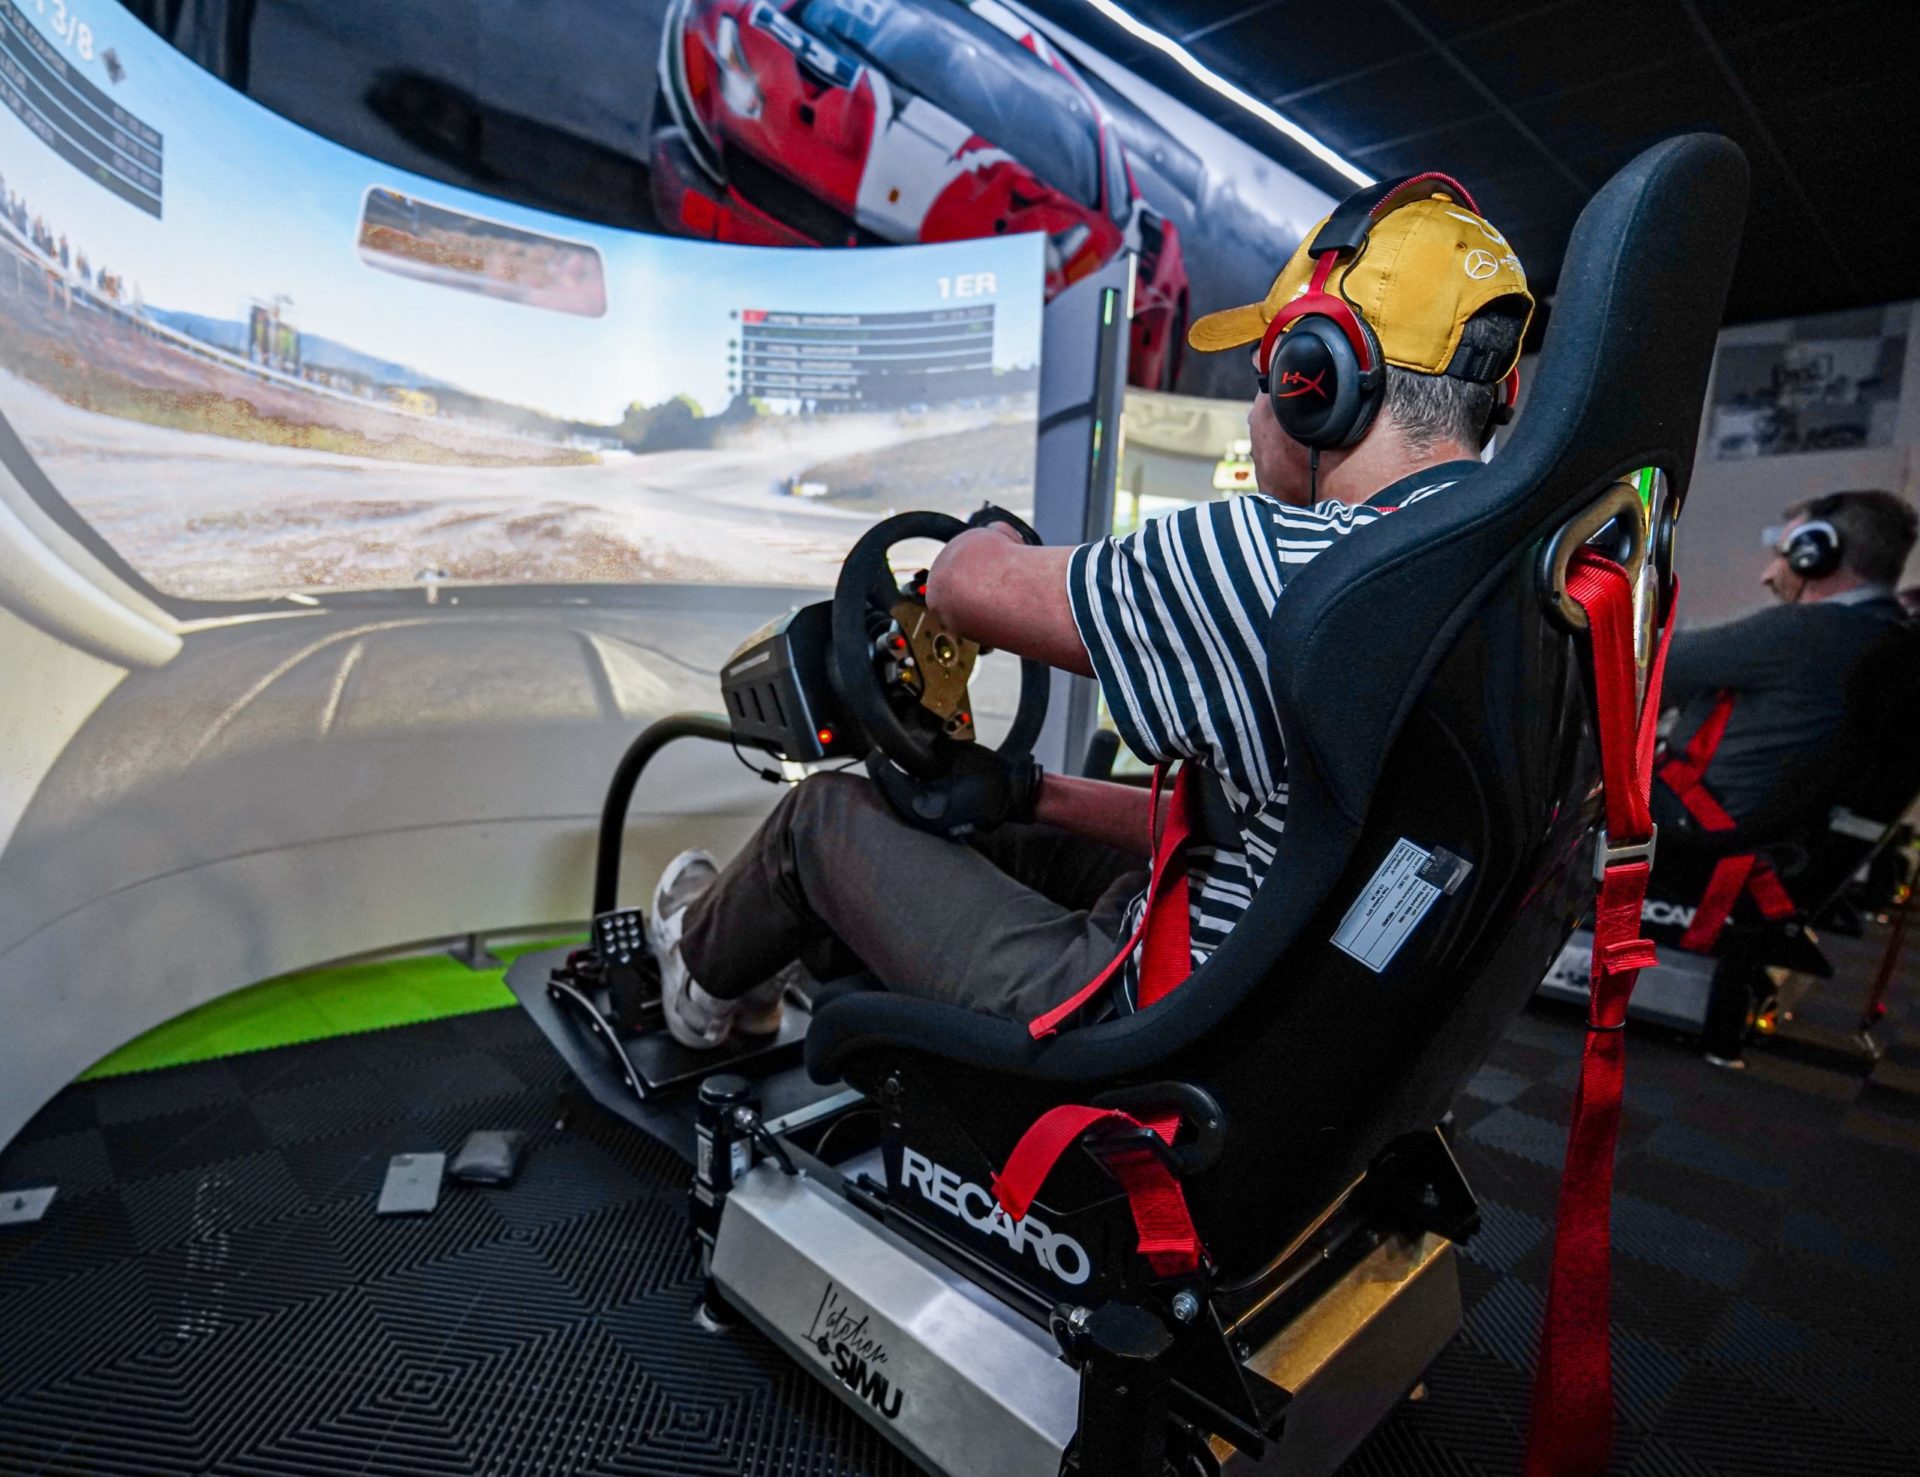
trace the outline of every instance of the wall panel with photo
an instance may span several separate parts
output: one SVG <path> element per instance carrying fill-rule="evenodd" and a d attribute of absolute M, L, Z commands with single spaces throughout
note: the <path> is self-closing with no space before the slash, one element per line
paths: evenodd
<path fill-rule="evenodd" d="M 1749 336 L 1722 346 L 1717 356 L 1707 444 L 1715 461 L 1887 446 L 1894 442 L 1899 415 L 1911 306 L 1901 305 L 1778 322 L 1759 342 Z"/>

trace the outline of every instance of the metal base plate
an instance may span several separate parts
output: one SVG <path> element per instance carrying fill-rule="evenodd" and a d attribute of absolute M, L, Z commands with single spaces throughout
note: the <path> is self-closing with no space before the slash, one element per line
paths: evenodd
<path fill-rule="evenodd" d="M 711 1051 L 694 1050 L 677 1042 L 663 1029 L 628 1039 L 623 1045 L 642 1096 L 649 1098 L 689 1086 L 718 1070 L 737 1072 L 757 1065 L 768 1066 L 781 1065 L 798 1060 L 811 1016 L 791 1000 L 785 1006 L 780 1030 L 774 1036 L 763 1038 L 737 1036 Z"/>
<path fill-rule="evenodd" d="M 960 1273 L 925 1254 L 853 1206 L 834 1188 L 761 1163 L 725 1202 L 712 1273 L 729 1302 L 895 1444 L 943 1477 L 1054 1477 L 1077 1424 L 1079 1379 L 1044 1333 Z M 1331 1474 L 1416 1385 L 1462 1324 L 1455 1248 L 1444 1237 L 1388 1235 L 1322 1296 L 1245 1360 L 1247 1367 L 1292 1392 L 1282 1433 L 1257 1463 L 1219 1439 L 1214 1453 L 1232 1477 L 1322 1477 Z"/>
<path fill-rule="evenodd" d="M 1055 1477 L 1077 1422 L 1078 1380 L 1046 1333 L 853 1207 L 835 1190 L 808 1178 L 790 1177 L 763 1161 L 732 1191 L 725 1204 L 711 1271 L 726 1300 L 858 1413 L 921 1464 L 948 1477 Z"/>
<path fill-rule="evenodd" d="M 1455 1248 L 1448 1240 L 1428 1232 L 1416 1238 L 1389 1235 L 1331 1288 L 1245 1361 L 1247 1367 L 1292 1392 L 1281 1435 L 1257 1462 L 1216 1439 L 1214 1446 L 1225 1477 L 1321 1477 L 1333 1473 L 1417 1383 L 1461 1326 L 1462 1312 Z"/>

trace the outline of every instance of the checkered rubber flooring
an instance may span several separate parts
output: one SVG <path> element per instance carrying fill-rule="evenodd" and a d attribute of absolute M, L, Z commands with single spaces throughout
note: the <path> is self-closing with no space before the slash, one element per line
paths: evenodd
<path fill-rule="evenodd" d="M 755 1335 L 696 1332 L 679 1165 L 646 1140 L 586 1112 L 563 1134 L 549 1123 L 563 1071 L 518 1011 L 506 1010 L 80 1085 L 53 1102 L 0 1158 L 0 1188 L 57 1182 L 60 1196 L 40 1227 L 0 1232 L 0 1473 L 283 1474 L 796 1474 L 903 1474 L 911 1466 Z M 1851 983 L 1802 1011 L 1803 1040 L 1752 1053 L 1745 1074 L 1715 1072 L 1660 1032 L 1633 1032 L 1616 1212 L 1618 1470 L 1639 1475 L 1920 1472 L 1920 1288 L 1920 1040 L 1903 1005 L 1878 1068 L 1820 1044 L 1858 1009 Z M 1538 1005 L 1520 1016 L 1458 1104 L 1456 1145 L 1486 1214 L 1462 1261 L 1468 1327 L 1432 1370 L 1427 1399 L 1405 1405 L 1351 1461 L 1353 1475 L 1516 1473 L 1549 1248 L 1549 1219 L 1580 1042 L 1575 1016 Z M 431 1217 L 383 1221 L 370 1212 L 387 1156 L 452 1145 L 472 1127 L 523 1127 L 534 1134 L 520 1182 L 500 1191 L 449 1186 Z M 1864 979 L 1879 940 L 1839 944 L 1845 980 Z"/>

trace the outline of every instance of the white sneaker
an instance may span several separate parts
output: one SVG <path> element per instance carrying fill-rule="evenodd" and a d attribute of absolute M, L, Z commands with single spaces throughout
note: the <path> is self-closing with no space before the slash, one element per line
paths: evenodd
<path fill-rule="evenodd" d="M 735 1019 L 735 1029 L 745 1036 L 768 1037 L 778 1034 L 783 1022 L 783 1002 L 787 985 L 804 980 L 804 969 L 795 960 L 738 1000 L 739 1011 Z"/>
<path fill-rule="evenodd" d="M 783 1024 L 783 997 L 790 977 L 797 978 L 800 966 L 793 963 L 738 999 L 722 1000 L 712 996 L 691 978 L 680 948 L 686 910 L 719 876 L 713 857 L 703 850 L 689 850 L 672 859 L 656 886 L 648 928 L 649 940 L 660 968 L 662 1009 L 669 1032 L 677 1042 L 698 1050 L 711 1050 L 723 1045 L 736 1030 L 743 1035 L 762 1037 L 776 1035 Z"/>
<path fill-rule="evenodd" d="M 739 1002 L 717 1000 L 694 983 L 682 956 L 681 943 L 687 909 L 719 874 L 712 856 L 704 850 L 689 850 L 673 858 L 663 873 L 655 890 L 648 927 L 649 940 L 660 968 L 663 1017 L 672 1037 L 681 1044 L 697 1050 L 711 1050 L 725 1043 L 732 1031 Z"/>

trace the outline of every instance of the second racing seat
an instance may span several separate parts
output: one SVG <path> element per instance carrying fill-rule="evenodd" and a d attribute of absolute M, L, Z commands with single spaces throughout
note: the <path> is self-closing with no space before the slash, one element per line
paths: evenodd
<path fill-rule="evenodd" d="M 1038 1042 L 1020 1025 L 880 990 L 823 995 L 806 1046 L 809 1070 L 822 1081 L 845 1077 L 881 1108 L 888 1212 L 1032 1297 L 1083 1303 L 1151 1278 L 1129 1210 L 1127 1157 L 1158 1156 L 1176 1176 L 1211 1270 L 1212 1309 L 1225 1325 L 1282 1294 L 1276 1274 L 1360 1183 L 1413 1182 L 1404 1210 L 1458 1236 L 1471 1228 L 1471 1200 L 1455 1204 L 1433 1128 L 1540 978 L 1593 896 L 1598 768 L 1580 609 L 1565 596 L 1569 556 L 1590 539 L 1636 575 L 1639 665 L 1644 675 L 1670 584 L 1671 523 L 1688 485 L 1705 385 L 1746 201 L 1746 166 L 1731 143 L 1696 134 L 1653 147 L 1602 188 L 1577 221 L 1525 412 L 1495 459 L 1470 478 L 1333 547 L 1296 576 L 1276 610 L 1268 651 L 1292 785 L 1287 828 L 1267 881 L 1224 946 L 1169 996 L 1137 1014 L 1071 1028 Z M 1089 1250 L 1088 1269 L 1000 1226 L 974 1200 L 1037 1118 L 1066 1104 L 1118 1105 L 1144 1122 L 1180 1123 L 1171 1150 L 1143 1135 L 1102 1156 L 1067 1154 L 1037 1200 L 1032 1218 Z M 1382 924 L 1360 955 L 1334 942 L 1353 910 L 1384 889 L 1424 914 L 1405 929 Z M 1432 880 L 1431 897 L 1394 880 L 1404 864 Z"/>
<path fill-rule="evenodd" d="M 1656 772 L 1686 808 L 1685 821 L 1665 827 L 1643 914 L 1646 931 L 1660 946 L 1713 960 L 1702 1027 L 1705 1050 L 1722 1061 L 1737 1058 L 1751 1019 L 1766 1015 L 1770 968 L 1826 980 L 1835 973 L 1814 932 L 1815 921 L 1833 915 L 1850 880 L 1891 844 L 1920 787 L 1920 630 L 1890 622 L 1865 652 L 1847 696 L 1846 724 L 1831 754 L 1801 763 L 1783 775 L 1773 795 L 1736 825 L 1714 798 L 1712 761 L 1721 729 L 1740 699 L 1723 692 L 1702 727 L 1679 744 Z M 1881 1007 L 1871 998 L 1862 1013 L 1861 1032 L 1865 1044 Z"/>
<path fill-rule="evenodd" d="M 1714 764 L 1721 736 L 1742 700 L 1737 692 L 1721 692 L 1704 722 L 1655 767 L 1662 787 L 1679 801 L 1683 814 L 1663 831 L 1663 857 L 1653 876 L 1647 922 L 1658 939 L 1698 953 L 1716 953 L 1727 925 L 1785 925 L 1815 916 L 1884 842 L 1920 788 L 1920 643 L 1920 631 L 1904 621 L 1888 620 L 1871 636 L 1846 686 L 1841 729 L 1827 751 L 1799 756 L 1783 768 L 1767 800 L 1737 821 L 1722 808 L 1714 792 Z"/>

